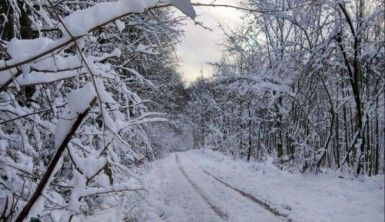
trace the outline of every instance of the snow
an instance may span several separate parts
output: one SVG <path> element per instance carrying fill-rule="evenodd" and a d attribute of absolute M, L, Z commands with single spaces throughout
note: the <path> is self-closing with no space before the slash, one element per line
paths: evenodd
<path fill-rule="evenodd" d="M 48 38 L 42 37 L 41 38 L 33 39 L 32 40 L 24 39 L 22 40 L 15 38 L 8 42 L 7 47 L 7 53 L 13 58 L 22 58 L 27 57 L 37 51 L 40 51 L 45 48 L 51 44 L 54 41 Z M 27 78 L 27 76 L 30 72 L 30 66 L 29 64 L 25 64 L 20 67 L 23 73 L 23 77 Z M 9 76 L 4 76 L 6 77 L 1 77 L 6 79 L 6 81 L 11 77 Z"/>
<path fill-rule="evenodd" d="M 55 148 L 59 147 L 65 138 L 68 134 L 77 118 L 77 114 L 83 113 L 90 105 L 91 101 L 95 98 L 96 94 L 94 87 L 91 83 L 87 83 L 86 85 L 81 88 L 74 90 L 68 95 L 69 103 L 69 108 L 71 112 L 67 114 L 62 117 L 60 117 L 56 125 L 55 136 Z"/>
<path fill-rule="evenodd" d="M 47 38 L 39 38 L 28 40 L 19 40 L 15 39 L 13 44 L 7 46 L 7 51 L 11 53 L 16 53 L 13 55 L 18 55 L 7 61 L 3 60 L 0 60 L 0 71 L 3 71 L 20 63 L 22 63 L 37 59 L 48 53 L 65 46 L 72 41 L 71 37 L 65 36 L 62 38 L 54 41 Z M 25 45 L 29 46 L 24 49 L 17 46 L 18 44 Z M 34 50 L 29 49 L 30 45 Z M 20 54 L 16 54 L 17 53 L 22 53 Z M 45 45 L 43 46 L 39 44 Z"/>
<path fill-rule="evenodd" d="M 13 38 L 7 45 L 7 52 L 12 58 L 19 57 L 25 57 L 30 55 L 37 51 L 39 51 L 45 48 L 51 44 L 54 41 L 48 38 L 40 37 L 42 38 L 32 39 L 25 39 L 21 40 L 16 38 Z"/>
<path fill-rule="evenodd" d="M 31 210 L 26 220 L 27 221 L 31 221 L 31 218 L 35 215 L 40 215 L 38 214 L 44 210 L 44 198 L 43 196 L 39 196 L 36 202 L 31 209 Z"/>
<path fill-rule="evenodd" d="M 115 22 L 116 26 L 120 33 L 121 32 L 125 29 L 125 23 L 123 21 L 117 20 Z"/>
<path fill-rule="evenodd" d="M 242 160 L 236 161 L 220 153 L 208 150 L 201 151 L 197 150 L 172 154 L 165 158 L 152 163 L 152 170 L 142 178 L 149 193 L 148 197 L 152 207 L 146 207 L 148 214 L 161 216 L 164 221 L 222 221 L 212 210 L 189 181 L 195 183 L 212 203 L 228 214 L 228 221 L 250 221 L 250 218 L 258 218 L 258 221 L 284 221 L 288 219 L 295 221 L 353 221 L 384 221 L 384 176 L 358 178 L 350 177 L 340 178 L 337 173 L 327 172 L 316 175 L 308 175 L 294 174 L 277 169 L 270 160 L 264 163 L 246 162 Z M 277 217 L 259 205 L 240 195 L 236 192 L 220 183 L 201 170 L 205 170 L 234 187 L 248 193 L 283 214 L 287 214 L 288 218 Z M 190 179 L 186 179 L 180 170 L 181 166 Z M 175 159 L 178 156 L 180 167 Z"/>
<path fill-rule="evenodd" d="M 268 161 L 262 164 L 254 163 L 246 163 L 242 160 L 238 161 L 234 161 L 229 157 L 213 151 L 207 150 L 203 152 L 195 151 L 187 154 L 200 166 L 239 188 L 251 193 L 289 214 L 291 219 L 295 221 L 384 221 L 384 176 L 355 178 L 350 176 L 343 176 L 346 178 L 339 178 L 339 174 L 331 172 L 315 175 L 311 174 L 307 175 L 293 174 L 280 170 Z M 292 210 L 284 210 L 289 207 Z"/>
<path fill-rule="evenodd" d="M 8 70 L 0 71 L 0 85 L 3 85 L 5 83 L 14 76 L 17 72 L 17 70 L 15 69 L 12 69 Z"/>
<path fill-rule="evenodd" d="M 135 52 L 141 52 L 147 54 L 154 54 L 152 55 L 160 54 L 158 53 L 154 50 L 154 46 L 150 45 L 149 45 L 140 44 L 136 47 Z"/>
<path fill-rule="evenodd" d="M 95 78 L 96 88 L 98 93 L 100 97 L 101 102 L 106 103 L 113 104 L 111 103 L 116 103 L 116 102 L 113 98 L 111 94 L 108 92 L 107 91 L 105 87 L 102 79 L 100 78 Z"/>
<path fill-rule="evenodd" d="M 137 181 L 128 179 L 127 182 L 118 184 L 115 184 L 109 187 L 103 188 L 90 187 L 84 188 L 86 187 L 82 188 L 85 189 L 78 193 L 81 194 L 80 198 L 85 197 L 91 195 L 100 194 L 104 194 L 114 192 L 123 192 L 129 190 L 142 190 L 143 188 L 144 187 L 137 182 Z"/>
<path fill-rule="evenodd" d="M 92 7 L 74 12 L 74 13 L 64 18 L 63 22 L 73 37 L 74 36 L 79 36 L 83 35 L 87 33 L 95 27 L 103 24 L 107 22 L 111 21 L 115 18 L 121 17 L 129 13 L 142 13 L 147 8 L 155 5 L 159 1 L 155 0 L 121 0 L 116 2 L 109 2 L 99 3 Z"/>
<path fill-rule="evenodd" d="M 71 78 L 79 76 L 79 73 L 75 71 L 67 71 L 52 73 L 46 73 L 34 72 L 34 71 L 27 75 L 25 76 L 23 75 L 16 78 L 16 82 L 21 85 L 28 85 L 45 84 L 57 81 Z"/>
<path fill-rule="evenodd" d="M 36 63 L 31 64 L 32 68 L 34 68 L 38 70 L 54 71 L 61 70 L 72 69 L 75 67 L 80 67 L 81 65 L 81 60 L 76 56 L 68 56 L 64 57 L 59 55 L 53 55 L 55 56 L 48 57 L 44 59 L 34 62 Z"/>
<path fill-rule="evenodd" d="M 112 132 L 117 135 L 119 131 L 118 130 L 115 122 L 111 116 L 106 108 L 106 105 L 104 104 L 102 104 L 102 110 L 103 120 L 106 127 Z"/>
<path fill-rule="evenodd" d="M 95 155 L 91 155 L 88 157 L 84 158 L 79 156 L 75 154 L 71 154 L 77 167 L 82 171 L 87 178 L 90 178 L 96 174 L 99 170 L 103 168 L 106 163 L 106 162 L 105 158 L 99 158 Z"/>
<path fill-rule="evenodd" d="M 55 147 L 57 148 L 61 145 L 65 138 L 68 134 L 76 119 L 76 115 L 72 114 L 63 117 L 59 119 L 56 125 L 55 134 Z"/>
<path fill-rule="evenodd" d="M 108 222 L 125 221 L 124 219 L 123 208 L 122 210 L 120 206 L 116 207 L 102 211 L 94 215 L 89 216 L 85 219 L 82 220 L 77 218 L 74 220 L 71 221 L 78 222 L 88 221 L 97 222 Z"/>
<path fill-rule="evenodd" d="M 186 157 L 178 152 L 179 161 L 175 160 L 175 155 L 171 155 L 164 159 L 159 161 L 154 165 L 154 169 L 143 181 L 148 184 L 146 188 L 150 193 L 150 201 L 154 206 L 151 212 L 159 211 L 164 221 L 232 221 L 248 221 L 252 218 L 258 218 L 262 221 L 281 221 L 281 219 L 274 216 L 274 215 L 250 201 L 236 192 L 225 187 L 206 175 L 201 171 L 190 161 L 186 161 Z"/>
<path fill-rule="evenodd" d="M 301 79 L 303 67 L 308 63 L 317 69 L 304 70 L 315 74 L 323 73 L 325 64 L 334 63 L 337 71 L 344 69 L 338 63 L 343 60 L 334 55 L 335 43 L 330 49 L 321 45 L 309 51 L 299 35 L 298 55 L 288 54 L 280 63 L 265 65 L 264 46 L 253 47 L 244 62 L 251 71 L 229 67 L 233 75 L 220 74 L 222 67 L 218 66 L 220 77 L 196 90 L 204 96 L 194 100 L 194 88 L 182 90 L 174 62 L 173 50 L 179 35 L 178 20 L 172 20 L 172 14 L 165 13 L 159 20 L 166 20 L 164 24 L 151 16 L 137 16 L 129 26 L 139 27 L 140 33 L 115 33 L 124 31 L 125 23 L 119 19 L 131 13 L 140 13 L 157 4 L 158 0 L 90 1 L 95 6 L 70 13 L 75 7 L 62 6 L 63 23 L 68 32 L 60 34 L 38 33 L 53 37 L 26 40 L 14 39 L 1 42 L 12 59 L 0 61 L 0 84 L 13 81 L 13 85 L 4 87 L 1 97 L 0 160 L 0 213 L 4 199 L 19 194 L 23 196 L 15 206 L 15 212 L 20 210 L 33 192 L 38 182 L 35 177 L 50 175 L 38 200 L 31 210 L 29 217 L 53 212 L 53 221 L 130 221 L 125 202 L 121 196 L 131 193 L 145 195 L 142 208 L 145 213 L 137 221 L 284 221 L 384 221 L 384 176 L 358 177 L 327 171 L 316 174 L 296 174 L 278 169 L 274 164 L 278 159 L 268 158 L 262 163 L 240 161 L 210 150 L 198 150 L 171 154 L 150 164 L 153 168 L 149 173 L 141 176 L 143 184 L 135 178 L 136 166 L 156 158 L 164 147 L 170 151 L 185 150 L 201 142 L 194 137 L 199 133 L 205 143 L 226 150 L 232 149 L 231 145 L 219 147 L 232 139 L 240 149 L 233 156 L 240 156 L 245 135 L 241 130 L 248 130 L 250 151 L 252 147 L 253 125 L 258 125 L 258 143 L 264 155 L 258 156 L 263 159 L 285 140 L 296 148 L 291 160 L 287 149 L 282 160 L 301 167 L 301 162 L 319 156 L 329 147 L 319 148 L 328 122 L 320 111 L 335 107 L 338 118 L 338 108 L 353 107 L 352 93 L 341 84 L 346 78 L 329 78 L 322 82 L 325 88 L 338 86 L 337 90 L 320 90 L 321 84 L 301 92 L 301 87 L 322 80 L 323 76 Z M 363 114 L 383 114 L 383 92 L 367 87 L 368 93 L 363 93 L 363 102 L 355 106 L 363 105 Z M 171 4 L 192 18 L 197 16 L 189 0 L 165 0 L 160 7 L 167 7 Z M 376 161 L 383 152 L 383 143 L 376 141 L 376 152 L 368 153 L 373 160 L 368 173 L 383 171 L 383 160 Z M 266 15 L 291 21 L 311 31 L 314 27 L 286 12 Z M 364 54 L 358 58 L 365 64 L 367 56 L 377 61 L 376 46 L 363 44 Z M 46 14 L 47 22 L 31 14 L 47 26 L 55 29 L 58 16 Z M 163 57 L 132 55 L 138 52 L 149 54 L 161 54 L 154 49 L 161 44 L 166 53 Z M 358 161 L 366 156 L 358 149 L 364 141 L 360 137 L 351 144 L 357 151 Z M 380 131 L 374 134 L 373 140 L 382 138 L 383 132 L 368 121 L 368 132 Z M 333 39 L 339 37 L 332 26 L 318 30 Z M 155 72 L 154 85 L 139 74 L 135 69 L 150 73 Z M 59 150 L 50 162 L 53 153 L 69 135 L 72 139 L 65 150 Z M 92 111 L 80 127 L 75 129 L 74 122 L 90 109 Z M 117 30 L 104 29 L 90 34 L 96 27 L 115 22 Z M 20 86 L 52 83 L 69 78 L 73 80 L 21 90 Z M 244 123 L 248 120 L 249 129 L 230 127 L 238 120 Z M 157 127 L 148 123 L 166 121 L 175 121 L 167 126 Z M 171 112 L 168 116 L 152 111 L 158 107 Z M 354 112 L 349 112 L 343 122 L 356 120 Z M 291 34 L 289 41 L 279 46 L 297 49 L 297 45 L 290 42 Z M 336 166 L 346 150 L 341 146 L 344 152 L 334 155 Z M 55 164 L 54 170 L 45 172 L 47 163 Z M 377 66 L 370 66 L 374 73 L 383 74 Z M 90 107 L 97 97 L 100 109 Z M 355 129 L 345 130 L 345 134 L 351 138 Z M 272 59 L 276 58 L 277 47 L 272 46 Z M 241 47 L 249 39 L 247 34 L 245 39 L 239 38 Z M 384 125 L 381 117 L 375 119 L 376 125 Z M 171 74 L 172 78 L 163 79 L 163 71 Z M 145 82 L 159 91 L 148 91 Z M 99 41 L 100 34 L 109 41 Z M 348 55 L 355 48 L 347 46 Z M 229 97 L 219 95 L 229 90 Z M 175 89 L 176 95 L 172 97 L 170 88 Z M 327 93 L 330 101 L 321 100 Z M 353 127 L 357 124 L 345 124 L 345 128 Z M 119 60 L 107 59 L 123 55 Z M 250 95 L 250 100 L 245 102 L 244 97 Z M 130 34 L 129 39 L 123 39 L 125 34 Z M 289 118 L 294 113 L 294 124 Z M 334 142 L 339 143 L 339 133 Z M 55 134 L 54 148 L 51 140 Z M 306 153 L 313 150 L 310 158 Z M 317 51 L 326 51 L 323 56 Z M 247 80 L 245 85 L 238 80 Z M 293 129 L 299 133 L 290 134 Z M 228 115 L 235 112 L 241 115 Z M 156 39 L 157 44 L 150 42 Z"/>
<path fill-rule="evenodd" d="M 156 221 L 163 221 L 162 218 L 166 221 L 195 221 L 218 221 L 217 217 L 202 201 L 198 194 L 193 191 L 191 186 L 183 177 L 183 176 L 178 170 L 173 156 L 169 156 L 166 158 L 152 163 L 154 169 L 142 179 L 146 185 L 146 188 L 149 192 L 149 201 L 153 206 L 148 209 L 148 214 L 162 216 Z M 140 221 L 152 221 L 150 220 L 143 220 L 147 218 L 140 218 Z"/>
<path fill-rule="evenodd" d="M 158 0 L 131 0 L 129 1 L 123 0 L 115 2 L 107 2 L 99 3 L 89 8 L 76 11 L 63 19 L 63 23 L 70 33 L 70 35 L 66 35 L 62 38 L 57 40 L 42 37 L 28 40 L 12 39 L 7 46 L 7 51 L 13 58 L 9 60 L 0 60 L 0 72 L 5 70 L 9 67 L 12 67 L 20 63 L 24 63 L 39 58 L 47 53 L 65 46 L 72 42 L 74 37 L 78 38 L 88 33 L 95 27 L 106 24 L 126 15 L 130 13 L 142 13 L 147 8 L 155 6 L 158 2 Z M 188 0 L 171 0 L 172 4 L 190 17 L 195 17 L 195 11 Z M 28 71 L 30 67 L 23 67 L 24 70 Z M 1 78 L 3 83 L 3 78 Z"/>
<path fill-rule="evenodd" d="M 69 103 L 70 110 L 75 113 L 81 113 L 85 111 L 89 106 L 93 98 L 95 98 L 96 94 L 95 90 L 92 84 L 91 83 L 87 83 L 86 85 L 81 88 L 74 90 L 68 95 Z"/>

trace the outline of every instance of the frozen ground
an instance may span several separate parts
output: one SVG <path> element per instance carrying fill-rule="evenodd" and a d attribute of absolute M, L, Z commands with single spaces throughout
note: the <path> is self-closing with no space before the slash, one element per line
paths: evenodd
<path fill-rule="evenodd" d="M 148 190 L 148 203 L 144 204 L 149 212 L 143 216 L 142 221 L 168 221 L 172 222 L 195 221 L 203 222 L 224 221 L 240 222 L 245 221 L 334 221 L 347 221 L 351 222 L 360 221 L 380 222 L 384 221 L 384 176 L 368 178 L 364 177 L 359 179 L 350 177 L 339 178 L 337 174 L 301 175 L 292 174 L 278 169 L 268 162 L 261 164 L 236 161 L 220 153 L 206 150 L 207 151 L 193 151 L 172 154 L 165 158 L 153 163 L 153 167 L 149 174 L 144 175 L 143 180 Z"/>

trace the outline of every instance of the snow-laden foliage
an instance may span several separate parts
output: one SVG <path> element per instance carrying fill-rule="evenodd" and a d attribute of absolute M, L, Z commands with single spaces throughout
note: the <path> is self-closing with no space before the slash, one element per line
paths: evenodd
<path fill-rule="evenodd" d="M 165 116 L 146 104 L 153 96 L 140 92 L 150 87 L 158 91 L 157 82 L 148 81 L 141 73 L 150 76 L 156 70 L 156 76 L 171 74 L 177 83 L 174 66 L 166 66 L 180 32 L 174 26 L 178 24 L 164 8 L 171 3 L 191 17 L 196 16 L 188 0 L 161 2 L 154 0 L 82 1 L 69 1 L 7 0 L 0 3 L 1 21 L 0 99 L 0 217 L 2 221 L 25 220 L 55 221 L 84 220 L 96 213 L 116 207 L 116 221 L 123 220 L 128 212 L 121 203 L 124 192 L 142 190 L 142 185 L 129 174 L 132 167 L 154 157 L 154 150 L 145 128 L 149 123 L 166 121 Z"/>
<path fill-rule="evenodd" d="M 345 169 L 356 174 L 364 173 L 370 175 L 382 173 L 384 168 L 385 126 L 385 97 L 384 93 L 385 79 L 384 11 L 385 6 L 383 1 L 365 1 L 361 0 L 347 1 L 248 0 L 244 5 L 251 10 L 247 15 L 243 26 L 227 34 L 227 51 L 222 62 L 215 63 L 216 72 L 212 80 L 200 80 L 191 87 L 192 100 L 190 104 L 195 125 L 194 131 L 196 147 L 207 146 L 233 154 L 237 158 L 261 160 L 273 155 L 276 164 L 300 171 L 316 170 L 322 167 L 337 169 Z"/>

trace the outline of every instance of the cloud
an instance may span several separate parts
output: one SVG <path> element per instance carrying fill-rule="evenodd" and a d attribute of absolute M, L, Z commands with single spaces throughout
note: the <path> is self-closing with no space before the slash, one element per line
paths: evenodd
<path fill-rule="evenodd" d="M 208 77 L 212 75 L 212 69 L 205 63 L 217 61 L 221 56 L 224 48 L 220 44 L 224 39 L 222 31 L 218 26 L 221 24 L 225 27 L 232 29 L 241 23 L 241 19 L 242 13 L 234 9 L 219 7 L 195 7 L 198 16 L 197 16 L 196 20 L 203 23 L 203 25 L 208 27 L 214 31 L 207 30 L 198 25 L 195 25 L 192 20 L 188 20 L 183 28 L 185 34 L 180 45 L 177 49 L 178 56 L 182 59 L 180 72 L 181 71 L 183 80 L 188 84 L 201 76 Z M 236 4 L 238 1 L 230 0 L 216 0 L 215 4 Z M 211 3 L 213 0 L 206 0 L 199 2 L 203 3 Z"/>

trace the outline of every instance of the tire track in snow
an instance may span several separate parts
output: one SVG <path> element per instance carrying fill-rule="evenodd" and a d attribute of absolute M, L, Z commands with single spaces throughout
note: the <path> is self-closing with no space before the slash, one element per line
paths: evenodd
<path fill-rule="evenodd" d="M 212 203 L 213 201 L 209 199 L 208 195 L 204 193 L 204 191 L 195 183 L 191 180 L 191 179 L 186 173 L 183 167 L 180 162 L 179 158 L 177 154 L 175 154 L 175 158 L 178 168 L 187 180 L 193 187 L 195 190 L 203 199 L 210 207 L 222 220 L 227 221 L 228 219 L 228 214 L 220 208 Z"/>
<path fill-rule="evenodd" d="M 280 212 L 275 208 L 271 207 L 270 205 L 265 202 L 260 200 L 251 194 L 237 188 L 225 182 L 219 178 L 213 175 L 209 172 L 199 167 L 197 167 L 201 170 L 206 174 L 222 184 L 227 187 L 235 191 L 241 195 L 242 196 L 247 198 L 253 202 L 259 205 L 276 216 L 285 218 L 288 221 L 292 221 L 292 220 L 288 218 L 288 214 L 285 214 Z"/>
<path fill-rule="evenodd" d="M 231 189 L 239 194 L 244 197 L 259 205 L 276 216 L 286 219 L 287 219 L 288 222 L 292 221 L 293 220 L 287 217 L 290 215 L 283 213 L 279 212 L 278 209 L 275 208 L 271 206 L 267 203 L 266 202 L 259 199 L 253 195 L 237 188 L 224 181 L 218 177 L 215 176 L 208 171 L 204 169 L 199 166 L 195 165 L 198 169 L 202 171 L 207 175 L 215 180 L 219 182 L 226 187 Z M 188 155 L 184 155 L 193 162 L 195 161 Z"/>

